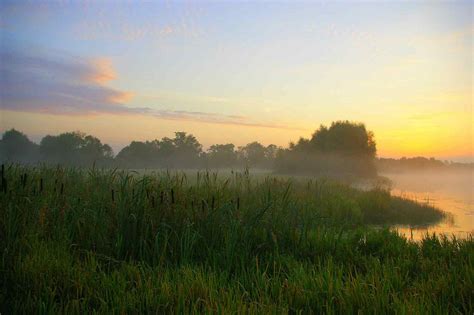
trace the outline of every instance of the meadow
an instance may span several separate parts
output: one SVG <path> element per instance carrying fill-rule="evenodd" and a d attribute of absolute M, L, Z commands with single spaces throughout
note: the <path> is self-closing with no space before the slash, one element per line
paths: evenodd
<path fill-rule="evenodd" d="M 381 188 L 363 191 L 342 183 L 323 178 L 298 180 L 271 175 L 252 176 L 246 169 L 223 176 L 213 172 L 159 172 L 144 174 L 131 171 L 7 165 L 2 167 L 0 201 L 0 246 L 2 251 L 0 313 L 159 313 L 293 313 L 375 313 L 382 314 L 415 313 L 451 313 L 472 314 L 474 310 L 474 241 L 472 237 L 460 239 L 428 235 L 418 243 L 405 238 L 388 228 L 394 225 L 420 226 L 438 222 L 446 217 L 445 213 L 429 205 L 392 196 L 389 191 Z"/>

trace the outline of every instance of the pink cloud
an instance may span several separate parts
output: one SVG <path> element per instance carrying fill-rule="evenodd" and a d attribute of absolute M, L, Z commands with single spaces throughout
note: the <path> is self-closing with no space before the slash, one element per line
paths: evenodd
<path fill-rule="evenodd" d="M 134 96 L 132 92 L 117 90 L 104 84 L 118 77 L 110 59 L 105 58 L 87 60 L 69 57 L 65 55 L 31 55 L 21 50 L 11 51 L 1 48 L 0 55 L 2 62 L 0 66 L 0 88 L 1 109 L 15 111 L 43 113 L 61 115 L 94 115 L 103 114 L 126 115 L 143 115 L 170 120 L 195 121 L 208 123 L 284 129 L 299 129 L 278 124 L 253 121 L 242 116 L 179 110 L 167 110 L 144 107 L 136 108 L 125 104 Z"/>

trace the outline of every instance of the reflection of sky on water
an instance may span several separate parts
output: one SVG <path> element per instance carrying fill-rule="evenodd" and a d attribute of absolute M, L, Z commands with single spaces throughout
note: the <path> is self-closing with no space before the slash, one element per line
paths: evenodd
<path fill-rule="evenodd" d="M 408 174 L 382 174 L 391 179 L 393 183 L 392 194 L 419 201 L 420 202 L 426 202 L 443 210 L 449 213 L 450 217 L 446 220 L 435 225 L 427 227 L 412 228 L 399 226 L 397 229 L 400 233 L 410 238 L 417 240 L 427 233 L 445 234 L 446 236 L 466 237 L 470 234 L 474 234 L 474 199 L 473 172 L 463 172 L 416 173 Z"/>

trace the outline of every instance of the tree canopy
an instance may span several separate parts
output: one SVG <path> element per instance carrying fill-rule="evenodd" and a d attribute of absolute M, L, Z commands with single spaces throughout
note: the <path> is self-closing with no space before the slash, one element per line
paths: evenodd
<path fill-rule="evenodd" d="M 2 162 L 34 163 L 38 158 L 38 145 L 29 140 L 27 136 L 21 132 L 14 129 L 10 129 L 4 133 L 0 142 L 0 158 Z"/>
<path fill-rule="evenodd" d="M 276 166 L 277 170 L 284 172 L 317 173 L 328 174 L 332 173 L 343 174 L 352 174 L 360 176 L 371 176 L 376 173 L 374 161 L 376 156 L 376 145 L 373 133 L 366 130 L 365 124 L 346 121 L 337 121 L 332 123 L 329 128 L 323 125 L 315 131 L 310 139 L 300 138 L 296 144 L 290 143 L 289 149 L 283 150 L 279 152 L 276 160 Z"/>
<path fill-rule="evenodd" d="M 54 136 L 48 135 L 42 139 L 39 147 L 41 159 L 46 162 L 58 164 L 84 166 L 89 166 L 95 163 L 99 165 L 106 165 L 107 162 L 111 160 L 113 156 L 113 152 L 110 146 L 106 144 L 102 144 L 100 140 L 93 136 L 78 132 L 69 132 Z"/>
<path fill-rule="evenodd" d="M 0 144 L 1 161 L 28 163 L 38 162 L 79 166 L 101 166 L 127 168 L 238 168 L 246 167 L 272 169 L 278 172 L 313 174 L 352 174 L 368 176 L 375 174 L 374 160 L 376 155 L 376 145 L 373 133 L 366 130 L 364 124 L 345 121 L 336 121 L 328 127 L 322 125 L 307 139 L 301 137 L 297 143 L 291 143 L 286 150 L 273 144 L 266 146 L 256 141 L 236 148 L 233 143 L 211 145 L 206 152 L 195 136 L 181 131 L 175 133 L 173 138 L 166 137 L 149 141 L 133 141 L 114 156 L 110 146 L 101 142 L 98 138 L 79 132 L 69 132 L 45 136 L 38 145 L 29 140 L 26 135 L 13 129 L 5 132 Z"/>

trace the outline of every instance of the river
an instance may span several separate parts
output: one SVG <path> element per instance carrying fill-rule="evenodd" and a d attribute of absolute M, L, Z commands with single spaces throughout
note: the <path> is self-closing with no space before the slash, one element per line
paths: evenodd
<path fill-rule="evenodd" d="M 410 228 L 403 226 L 399 226 L 395 227 L 399 232 L 409 238 L 418 240 L 428 233 L 444 234 L 448 236 L 455 236 L 459 238 L 464 238 L 474 234 L 474 184 L 473 179 L 474 171 L 470 170 L 462 171 L 422 172 L 395 174 L 380 174 L 392 180 L 392 195 L 401 196 L 422 202 L 426 202 L 444 211 L 449 213 L 449 217 L 445 220 L 437 224 L 427 227 Z"/>

